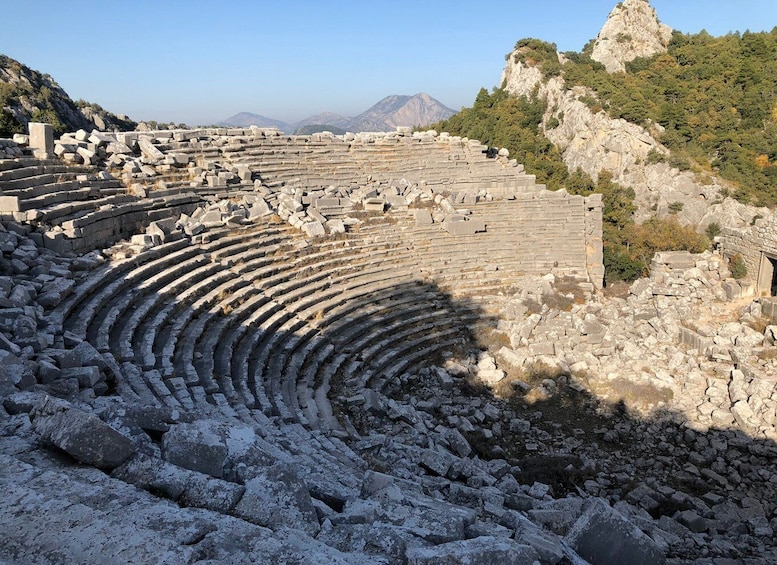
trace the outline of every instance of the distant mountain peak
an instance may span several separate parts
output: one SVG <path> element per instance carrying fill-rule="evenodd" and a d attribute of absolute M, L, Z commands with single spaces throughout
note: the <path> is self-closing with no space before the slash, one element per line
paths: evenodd
<path fill-rule="evenodd" d="M 425 93 L 419 93 L 412 96 L 406 95 L 389 95 L 364 112 L 354 118 L 350 128 L 353 131 L 391 131 L 400 126 L 425 126 L 450 117 L 456 112 Z"/>
<path fill-rule="evenodd" d="M 351 118 L 328 112 L 321 113 L 292 124 L 248 112 L 242 112 L 222 121 L 218 125 L 237 127 L 247 127 L 251 125 L 262 127 L 275 127 L 284 132 L 316 130 L 328 129 L 330 131 L 392 131 L 401 126 L 425 126 L 447 118 L 457 113 L 426 93 L 420 93 L 413 95 L 391 95 L 387 96 L 358 116 Z"/>
<path fill-rule="evenodd" d="M 608 72 L 620 72 L 625 70 L 625 63 L 640 57 L 649 57 L 666 51 L 672 36 L 672 29 L 659 21 L 655 11 L 647 0 L 625 0 L 616 5 L 595 40 L 591 58 L 605 65 Z"/>
<path fill-rule="evenodd" d="M 248 112 L 240 112 L 216 124 L 217 126 L 234 127 L 248 127 L 253 125 L 262 128 L 275 128 L 285 132 L 291 127 L 285 122 L 266 117 L 261 115 Z"/>

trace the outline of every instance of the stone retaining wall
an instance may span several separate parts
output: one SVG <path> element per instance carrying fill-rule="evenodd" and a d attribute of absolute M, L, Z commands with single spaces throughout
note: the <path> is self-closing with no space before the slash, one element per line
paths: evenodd
<path fill-rule="evenodd" d="M 736 255 L 741 256 L 747 269 L 745 281 L 754 284 L 756 295 L 767 296 L 771 295 L 771 281 L 774 269 L 770 258 L 777 261 L 777 220 L 773 214 L 764 218 L 756 219 L 749 228 L 724 228 L 720 238 L 720 247 L 723 254 L 730 259 Z"/>

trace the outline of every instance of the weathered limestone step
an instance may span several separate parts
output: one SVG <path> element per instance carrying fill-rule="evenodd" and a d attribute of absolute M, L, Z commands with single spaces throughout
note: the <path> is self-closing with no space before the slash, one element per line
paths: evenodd
<path fill-rule="evenodd" d="M 61 328 L 65 319 L 70 316 L 74 309 L 96 292 L 101 287 L 116 279 L 123 277 L 133 268 L 166 255 L 179 251 L 185 247 L 189 246 L 189 242 L 185 240 L 178 240 L 155 247 L 130 259 L 111 262 L 103 267 L 99 267 L 84 280 L 79 282 L 74 293 L 53 310 L 49 316 L 49 323 Z"/>
<path fill-rule="evenodd" d="M 372 388 L 380 391 L 388 380 L 404 372 L 407 367 L 420 360 L 427 359 L 432 353 L 461 343 L 461 338 L 459 337 L 460 327 L 443 327 L 443 329 L 411 339 L 412 333 L 408 333 L 403 341 L 394 344 L 387 341 L 382 344 L 383 355 L 373 358 L 368 366 L 364 367 L 357 380 L 360 389 Z M 429 324 L 425 331 L 436 329 L 435 324 Z"/>
<path fill-rule="evenodd" d="M 114 297 L 132 287 L 136 281 L 142 280 L 152 274 L 193 256 L 197 254 L 196 248 L 183 245 L 180 249 L 169 254 L 154 258 L 129 271 L 120 278 L 109 281 L 80 305 L 79 311 L 74 318 L 70 318 L 64 321 L 64 326 L 78 336 L 86 336 L 87 329 L 93 319 L 101 309 L 107 306 Z"/>
<path fill-rule="evenodd" d="M 123 293 L 118 299 L 112 301 L 103 315 L 101 320 L 97 316 L 90 325 L 91 331 L 87 331 L 87 339 L 91 342 L 97 344 L 98 351 L 110 351 L 109 343 L 113 327 L 118 320 L 130 306 L 140 303 L 145 295 L 156 291 L 158 287 L 168 283 L 172 280 L 178 281 L 205 263 L 207 259 L 203 256 L 195 255 L 173 265 L 141 281 L 127 292 Z"/>
<path fill-rule="evenodd" d="M 351 362 L 342 370 L 345 375 L 357 374 L 358 369 L 373 366 L 373 359 L 378 366 L 382 357 L 378 357 L 384 351 L 383 356 L 391 353 L 396 343 L 416 343 L 412 340 L 417 334 L 421 334 L 421 340 L 425 339 L 425 335 L 431 330 L 441 327 L 449 327 L 451 323 L 449 316 L 440 316 L 445 313 L 430 314 L 422 313 L 413 317 L 401 319 L 387 327 L 378 326 L 374 331 L 368 333 L 343 352 L 351 355 Z M 366 387 L 367 376 L 363 376 L 361 384 L 362 388 Z M 458 331 L 458 326 L 453 330 Z"/>
<path fill-rule="evenodd" d="M 262 372 L 266 359 L 261 356 L 271 353 L 263 347 L 271 338 L 277 328 L 289 319 L 290 314 L 277 305 L 277 310 L 270 316 L 261 322 L 246 342 L 247 346 L 243 350 L 246 355 L 242 358 L 247 359 L 246 365 L 246 380 L 249 389 L 267 415 L 279 416 L 274 400 L 267 393 L 265 381 L 262 377 Z M 241 378 L 244 376 L 241 369 Z"/>
<path fill-rule="evenodd" d="M 220 269 L 218 265 L 205 265 L 191 274 L 201 280 L 188 286 L 181 293 L 177 289 L 178 285 L 174 283 L 169 289 L 167 287 L 156 296 L 160 300 L 165 299 L 164 305 L 156 311 L 153 317 L 147 318 L 148 314 L 156 307 L 156 300 L 148 304 L 148 313 L 143 309 L 139 308 L 122 331 L 120 338 L 120 349 L 123 357 L 133 358 L 142 363 L 145 368 L 159 367 L 154 349 L 158 332 L 165 326 L 175 324 L 169 320 L 175 312 L 186 309 L 189 303 L 214 292 L 214 299 L 228 289 L 237 290 L 248 283 L 228 271 Z"/>
<path fill-rule="evenodd" d="M 72 167 L 65 165 L 60 160 L 52 160 L 48 161 L 35 159 L 21 159 L 16 161 L 3 161 L 7 166 L 18 165 L 12 168 L 0 171 L 0 183 L 10 182 L 50 174 L 55 175 L 88 173 L 91 169 L 80 167 Z"/>

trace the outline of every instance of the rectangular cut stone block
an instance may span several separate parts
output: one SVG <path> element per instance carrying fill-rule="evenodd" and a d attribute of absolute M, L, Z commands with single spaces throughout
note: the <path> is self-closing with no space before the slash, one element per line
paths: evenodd
<path fill-rule="evenodd" d="M 385 208 L 385 201 L 381 198 L 367 198 L 363 201 L 364 211 L 378 211 L 383 212 Z"/>
<path fill-rule="evenodd" d="M 29 146 L 33 151 L 35 156 L 39 158 L 51 158 L 54 154 L 53 126 L 49 124 L 34 122 L 28 123 L 29 133 Z"/>
<path fill-rule="evenodd" d="M 154 161 L 160 161 L 164 158 L 164 154 L 157 148 L 152 144 L 150 140 L 142 138 L 138 140 L 138 144 L 142 152 L 145 157 Z"/>
<path fill-rule="evenodd" d="M 49 401 L 48 397 L 41 405 L 36 405 L 33 414 L 33 428 L 41 437 L 65 451 L 79 461 L 103 469 L 113 469 L 130 457 L 136 450 L 134 442 L 93 415 L 71 407 L 68 403 L 61 401 Z"/>
<path fill-rule="evenodd" d="M 319 209 L 340 207 L 341 203 L 339 198 L 331 197 L 321 197 L 316 199 L 315 203 L 315 207 Z"/>
<path fill-rule="evenodd" d="M 407 209 L 408 204 L 407 200 L 404 196 L 394 195 L 390 195 L 387 197 L 387 201 L 390 207 L 394 209 Z"/>
<path fill-rule="evenodd" d="M 325 230 L 323 224 L 319 221 L 313 221 L 302 224 L 302 229 L 308 237 L 319 237 L 325 235 Z"/>
<path fill-rule="evenodd" d="M 5 212 L 16 212 L 20 211 L 19 201 L 18 197 L 14 196 L 0 196 L 0 211 Z"/>
<path fill-rule="evenodd" d="M 485 224 L 482 220 L 474 219 L 464 221 L 454 221 L 446 220 L 441 226 L 450 234 L 455 236 L 464 235 L 472 235 L 479 232 L 486 232 Z"/>
<path fill-rule="evenodd" d="M 249 209 L 249 219 L 253 219 L 270 214 L 272 211 L 264 199 L 260 199 L 252 205 Z"/>
<path fill-rule="evenodd" d="M 420 226 L 425 225 L 433 225 L 433 219 L 431 213 L 426 209 L 417 209 L 414 213 L 416 224 Z"/>

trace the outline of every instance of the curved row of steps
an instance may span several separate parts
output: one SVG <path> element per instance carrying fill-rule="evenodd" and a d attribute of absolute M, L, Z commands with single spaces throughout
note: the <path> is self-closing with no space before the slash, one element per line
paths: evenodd
<path fill-rule="evenodd" d="M 379 225 L 365 224 L 364 230 L 306 245 L 300 234 L 286 225 L 268 224 L 257 227 L 209 232 L 209 243 L 195 245 L 184 239 L 151 249 L 132 258 L 101 267 L 81 282 L 72 296 L 51 314 L 51 321 L 94 344 L 101 352 L 112 354 L 120 366 L 124 390 L 140 398 L 182 409 L 206 408 L 243 421 L 275 420 L 280 426 L 301 426 L 310 433 L 329 430 L 344 433 L 329 403 L 328 393 L 334 382 L 354 388 L 381 387 L 401 373 L 467 341 L 466 326 L 475 315 L 458 311 L 434 286 L 418 280 L 419 260 L 397 239 L 381 235 L 391 224 Z"/>

